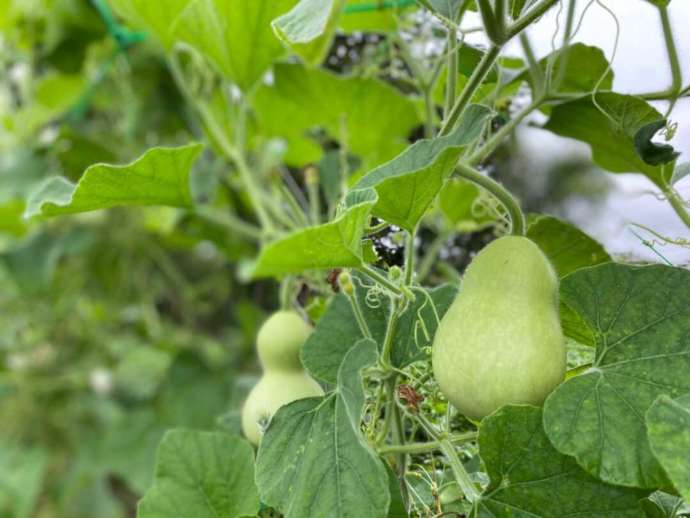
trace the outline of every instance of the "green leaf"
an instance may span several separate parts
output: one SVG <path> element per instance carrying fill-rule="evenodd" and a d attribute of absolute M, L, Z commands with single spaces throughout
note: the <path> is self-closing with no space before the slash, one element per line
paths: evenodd
<path fill-rule="evenodd" d="M 137 517 L 142 518 L 167 518 L 171 516 L 216 517 L 231 518 L 257 514 L 259 507 L 259 501 L 254 481 L 253 451 L 249 443 L 239 438 L 222 433 L 196 431 L 177 429 L 165 433 L 158 450 L 154 485 L 139 503 Z"/>
<path fill-rule="evenodd" d="M 357 32 L 373 32 L 386 33 L 397 28 L 397 18 L 403 12 L 417 7 L 416 3 L 405 0 L 392 0 L 399 7 L 386 7 L 386 4 L 372 4 L 371 0 L 348 0 L 343 14 L 338 21 L 338 28 L 348 33 Z"/>
<path fill-rule="evenodd" d="M 339 293 L 331 301 L 328 308 L 303 346 L 301 353 L 302 363 L 313 376 L 328 383 L 335 383 L 340 365 L 353 344 L 364 337 L 358 325 L 350 303 L 345 295 Z M 433 309 L 426 296 L 416 291 L 416 298 L 399 318 L 393 342 L 391 360 L 394 366 L 402 368 L 411 363 L 427 356 L 425 348 L 430 347 L 437 328 L 435 311 L 441 319 L 454 299 L 457 292 L 456 288 L 450 285 L 443 285 L 427 292 L 434 304 Z M 357 299 L 372 337 L 381 350 L 383 344 L 390 310 L 389 300 L 385 297 L 371 298 L 367 288 L 366 279 L 359 275 L 355 275 L 355 290 Z"/>
<path fill-rule="evenodd" d="M 641 506 L 644 511 L 647 518 L 678 518 L 683 515 L 677 515 L 677 511 L 682 511 L 678 508 L 683 504 L 682 500 L 678 497 L 658 491 L 649 496 L 648 498 L 641 501 Z"/>
<path fill-rule="evenodd" d="M 545 403 L 544 420 L 546 431 L 556 448 L 563 453 L 574 456 L 585 469 L 602 480 L 621 485 L 648 488 L 662 488 L 668 485 L 667 477 L 651 451 L 646 432 L 644 413 L 660 394 L 669 394 L 672 398 L 690 391 L 690 271 L 660 265 L 639 267 L 610 263 L 579 270 L 564 279 L 561 285 L 561 299 L 582 317 L 593 333 L 596 346 L 594 365 L 583 374 L 569 379 L 549 396 Z"/>
<path fill-rule="evenodd" d="M 411 231 L 415 228 L 430 206 L 454 169 L 463 147 L 471 143 L 479 137 L 487 120 L 491 114 L 491 110 L 481 105 L 472 105 L 467 108 L 466 114 L 452 133 L 443 137 L 418 141 L 412 145 L 396 158 L 366 174 L 356 185 L 354 189 L 375 188 L 378 194 L 378 200 L 372 211 L 373 214 L 393 224 Z"/>
<path fill-rule="evenodd" d="M 680 155 L 670 144 L 659 144 L 652 142 L 652 139 L 658 131 L 666 127 L 666 120 L 661 119 L 642 126 L 635 134 L 634 139 L 635 147 L 639 156 L 643 159 L 645 163 L 654 166 L 665 164 L 674 160 Z"/>
<path fill-rule="evenodd" d="M 246 91 L 258 81 L 275 60 L 285 53 L 283 46 L 273 33 L 271 20 L 290 9 L 296 0 L 198 0 L 189 4 L 179 17 L 175 29 L 175 35 L 208 57 L 225 77 Z"/>
<path fill-rule="evenodd" d="M 358 342 L 345 357 L 338 373 L 338 383 L 335 392 L 321 398 L 302 399 L 281 408 L 274 416 L 261 443 L 258 453 L 256 479 L 262 501 L 279 510 L 288 518 L 300 518 L 308 516 L 349 517 L 364 516 L 374 518 L 386 516 L 391 501 L 388 475 L 384 465 L 362 436 L 360 426 L 364 402 L 364 391 L 359 371 L 372 365 L 377 361 L 376 344 L 371 340 L 365 339 Z"/>
<path fill-rule="evenodd" d="M 48 217 L 58 215 L 85 212 L 119 206 L 144 205 L 163 205 L 177 207 L 191 207 L 193 203 L 190 191 L 189 180 L 192 166 L 204 147 L 200 144 L 190 144 L 185 146 L 174 148 L 152 148 L 135 161 L 127 165 L 117 165 L 97 164 L 89 167 L 76 185 L 61 177 L 56 177 L 43 184 L 28 201 L 25 217 L 40 215 Z"/>
<path fill-rule="evenodd" d="M 314 135 L 319 128 L 325 133 L 325 137 L 339 141 L 352 153 L 361 157 L 364 168 L 371 168 L 393 157 L 406 147 L 408 136 L 421 121 L 414 100 L 407 98 L 394 88 L 376 79 L 338 76 L 324 70 L 308 69 L 299 65 L 280 64 L 274 68 L 274 85 L 263 85 L 258 89 L 253 103 L 257 119 L 257 133 L 265 138 L 274 137 L 284 138 L 288 143 L 286 162 L 290 165 L 299 166 L 320 161 L 322 147 Z"/>
<path fill-rule="evenodd" d="M 527 234 L 542 250 L 549 259 L 560 278 L 564 277 L 578 269 L 611 261 L 610 257 L 601 244 L 571 224 L 551 216 L 541 215 L 535 215 L 530 218 Z M 562 330 L 565 336 L 585 345 L 594 346 L 595 342 L 592 332 L 582 317 L 561 301 L 560 313 Z"/>
<path fill-rule="evenodd" d="M 664 187 L 664 181 L 661 167 L 647 164 L 639 154 L 635 142 L 636 135 L 646 125 L 662 120 L 661 114 L 646 102 L 638 97 L 613 93 L 596 94 L 597 105 L 608 115 L 603 114 L 592 102 L 592 98 L 588 96 L 569 102 L 554 107 L 550 117 L 544 128 L 559 135 L 580 140 L 590 145 L 594 162 L 607 171 L 620 173 L 631 172 L 639 172 L 646 176 L 659 187 Z"/>
<path fill-rule="evenodd" d="M 598 86 L 598 90 L 608 90 L 612 88 L 614 75 L 612 70 L 609 70 L 609 63 L 604 53 L 600 48 L 579 43 L 575 43 L 564 49 L 560 49 L 540 60 L 539 65 L 543 73 L 546 73 L 548 67 L 552 67 L 552 79 L 560 78 L 557 91 L 563 93 L 590 93 Z M 534 88 L 528 67 L 517 75 L 514 80 L 526 80 Z"/>
<path fill-rule="evenodd" d="M 251 274 L 255 278 L 273 276 L 301 272 L 308 269 L 360 266 L 363 262 L 362 253 L 362 240 L 365 226 L 368 221 L 371 210 L 377 199 L 376 192 L 372 189 L 353 191 L 347 195 L 345 202 L 346 207 L 340 215 L 331 222 L 321 225 L 298 230 L 281 239 L 274 241 L 263 247 Z"/>
<path fill-rule="evenodd" d="M 539 246 L 554 267 L 559 277 L 563 277 L 578 269 L 611 261 L 611 258 L 602 245 L 573 225 L 557 218 L 545 215 L 540 215 L 532 219 L 528 227 L 527 236 Z"/>
<path fill-rule="evenodd" d="M 308 64 L 314 66 L 321 64 L 331 44 L 341 12 L 347 0 L 300 0 L 291 11 L 274 20 L 272 25 L 276 35 Z"/>
<path fill-rule="evenodd" d="M 612 486 L 596 479 L 579 467 L 575 460 L 560 453 L 551 444 L 542 427 L 542 413 L 540 409 L 532 406 L 506 406 L 483 420 L 479 432 L 479 450 L 490 478 L 490 484 L 475 506 L 473 516 L 498 518 L 519 517 L 557 518 L 580 515 L 601 518 L 628 518 L 644 516 L 638 504 L 639 499 L 645 495 L 642 491 Z"/>
<path fill-rule="evenodd" d="M 24 200 L 8 200 L 0 205 L 0 235 L 4 233 L 16 237 L 21 237 L 27 232 L 27 226 L 25 221 L 22 217 L 25 207 Z"/>
<path fill-rule="evenodd" d="M 192 0 L 158 0 L 154 2 L 150 0 L 109 0 L 111 4 L 117 13 L 121 15 L 126 21 L 137 28 L 146 30 L 153 34 L 160 43 L 167 49 L 171 49 L 175 41 L 174 32 L 174 23 L 182 11 Z"/>
<path fill-rule="evenodd" d="M 648 410 L 646 415 L 647 431 L 652 450 L 675 486 L 686 501 L 690 502 L 690 393 L 674 400 L 666 395 L 659 396 Z"/>

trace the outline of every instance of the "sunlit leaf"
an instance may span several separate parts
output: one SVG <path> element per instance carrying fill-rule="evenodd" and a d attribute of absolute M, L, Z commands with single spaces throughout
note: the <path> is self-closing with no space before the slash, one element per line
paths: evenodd
<path fill-rule="evenodd" d="M 329 223 L 298 230 L 265 246 L 261 251 L 251 275 L 255 278 L 280 275 L 291 273 L 298 273 L 308 269 L 345 267 L 361 265 L 363 261 L 362 240 L 364 228 L 368 221 L 371 210 L 377 199 L 376 192 L 372 189 L 353 191 L 345 198 L 346 207 L 340 215 Z"/>
<path fill-rule="evenodd" d="M 226 78 L 246 90 L 256 83 L 275 60 L 285 53 L 283 46 L 273 33 L 271 22 L 274 18 L 287 11 L 295 4 L 295 0 L 195 0 L 184 10 L 177 21 L 175 29 L 175 36 L 189 44 L 207 56 Z"/>
<path fill-rule="evenodd" d="M 42 185 L 31 197 L 26 207 L 25 218 L 39 215 L 52 216 L 90 211 L 118 206 L 143 205 L 162 205 L 178 207 L 192 207 L 189 178 L 193 164 L 203 149 L 202 144 L 190 144 L 185 146 L 174 148 L 152 148 L 132 163 L 125 165 L 97 164 L 89 167 L 76 185 L 61 177 L 53 178 Z"/>
<path fill-rule="evenodd" d="M 300 0 L 291 11 L 274 20 L 273 27 L 279 38 L 310 65 L 320 65 L 330 46 L 342 10 L 347 0 Z"/>
<path fill-rule="evenodd" d="M 150 0 L 109 0 L 112 6 L 126 21 L 136 28 L 145 30 L 153 34 L 165 48 L 170 49 L 175 41 L 174 34 L 174 23 L 182 11 L 192 0 L 158 0 L 154 2 Z"/>
<path fill-rule="evenodd" d="M 419 123 L 420 119 L 414 102 L 389 85 L 373 78 L 341 77 L 321 69 L 308 69 L 299 65 L 282 64 L 274 67 L 274 85 L 263 85 L 258 89 L 253 103 L 257 119 L 257 132 L 266 137 L 279 137 L 287 140 L 288 148 L 285 160 L 290 165 L 300 166 L 318 161 L 322 154 L 322 147 L 314 135 L 321 128 L 328 138 L 341 142 L 349 152 L 360 157 L 364 167 L 371 168 L 395 156 L 406 146 L 408 136 Z"/>
<path fill-rule="evenodd" d="M 596 347 L 595 363 L 584 374 L 571 378 L 553 392 L 546 401 L 544 415 L 545 429 L 555 447 L 563 453 L 574 456 L 585 469 L 602 480 L 620 485 L 650 488 L 665 488 L 669 483 L 665 473 L 650 449 L 646 431 L 645 412 L 658 396 L 664 394 L 674 397 L 690 392 L 690 296 L 690 271 L 660 265 L 639 267 L 609 263 L 579 270 L 562 280 L 561 297 L 566 304 L 582 317 L 594 335 Z"/>
<path fill-rule="evenodd" d="M 454 170 L 463 147 L 471 143 L 479 137 L 487 120 L 492 112 L 488 108 L 478 105 L 471 105 L 462 119 L 452 133 L 446 136 L 416 142 L 396 158 L 366 174 L 355 187 L 356 189 L 373 188 L 377 191 L 379 198 L 373 209 L 373 214 L 393 224 L 411 231 L 415 228 L 438 194 L 446 180 Z"/>

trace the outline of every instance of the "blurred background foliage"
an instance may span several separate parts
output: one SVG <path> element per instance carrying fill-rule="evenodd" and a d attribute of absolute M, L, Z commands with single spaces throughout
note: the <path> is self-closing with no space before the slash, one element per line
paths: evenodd
<path fill-rule="evenodd" d="M 237 429 L 236 412 L 257 370 L 252 344 L 257 326 L 277 304 L 277 288 L 271 283 L 242 283 L 238 267 L 255 253 L 255 244 L 191 214 L 168 208 L 114 209 L 34 224 L 21 218 L 28 196 L 45 179 L 59 174 L 76 182 L 88 166 L 97 162 L 128 163 L 151 146 L 185 144 L 201 133 L 153 41 L 137 42 L 137 33 L 129 32 L 130 41 L 115 38 L 93 4 L 85 0 L 0 0 L 0 330 L 0 517 L 120 517 L 132 515 L 137 499 L 151 483 L 155 449 L 164 430 L 173 427 Z M 531 211 L 546 210 L 556 214 L 570 197 L 596 204 L 608 187 L 605 177 L 593 171 L 590 161 L 565 158 L 551 164 L 548 171 L 528 177 L 514 173 L 521 166 L 518 142 L 503 146 L 491 164 L 493 173 L 507 183 Z M 367 17 L 347 17 L 324 63 L 331 72 L 379 78 L 409 94 L 408 69 L 382 31 L 396 23 L 390 14 L 376 12 Z M 420 233 L 420 250 L 443 246 L 437 271 L 461 270 L 473 252 L 492 237 L 491 217 L 478 217 L 470 207 L 477 193 L 466 186 L 453 185 L 469 202 L 447 204 Z M 317 160 L 324 176 L 341 166 L 338 143 L 323 134 L 303 143 L 293 134 L 303 129 L 284 114 L 271 113 L 255 131 L 284 138 Z M 245 198 L 223 183 L 225 163 L 206 152 L 196 166 L 193 189 L 197 199 L 221 200 L 241 216 L 252 219 Z M 425 17 L 413 15 L 403 19 L 410 40 L 442 42 L 444 34 Z M 406 144 L 402 140 L 380 157 L 369 148 L 365 114 L 359 133 L 364 157 L 353 152 L 347 159 L 353 170 L 361 171 L 361 162 L 389 158 Z M 395 264 L 402 257 L 394 235 L 381 234 L 376 246 L 383 259 Z M 408 143 L 422 135 L 417 98 L 404 121 L 394 121 L 410 128 Z M 303 187 L 299 169 L 289 169 L 298 187 Z M 450 240 L 447 228 L 464 231 Z M 504 116 L 509 117 L 516 107 L 507 105 Z M 311 310 L 319 312 L 318 299 Z"/>

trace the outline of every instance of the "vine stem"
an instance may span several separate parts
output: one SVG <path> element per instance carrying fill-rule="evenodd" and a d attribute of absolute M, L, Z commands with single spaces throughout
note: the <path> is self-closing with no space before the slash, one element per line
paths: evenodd
<path fill-rule="evenodd" d="M 458 162 L 456 170 L 460 176 L 478 185 L 486 190 L 494 196 L 505 208 L 511 220 L 511 234 L 516 235 L 524 235 L 526 230 L 525 220 L 521 209 L 519 203 L 513 195 L 501 185 L 489 177 L 481 173 L 472 167 L 462 162 Z"/>
<path fill-rule="evenodd" d="M 459 487 L 469 502 L 474 503 L 480 498 L 480 494 L 461 461 L 450 438 L 442 436 L 426 418 L 421 414 L 414 414 L 414 416 L 426 431 L 438 444 L 442 452 L 446 457 Z"/>
<path fill-rule="evenodd" d="M 670 204 L 676 213 L 686 226 L 690 229 L 690 214 L 687 209 L 683 200 L 675 189 L 669 187 L 665 193 Z"/>
<path fill-rule="evenodd" d="M 394 453 L 417 454 L 426 453 L 442 449 L 440 441 L 428 441 L 430 442 L 418 443 L 409 443 L 402 445 L 385 445 L 381 446 L 376 450 L 381 454 L 390 454 Z M 448 437 L 448 440 L 453 444 L 468 442 L 477 439 L 477 432 L 472 431 L 460 434 L 454 434 Z"/>
<path fill-rule="evenodd" d="M 556 4 L 560 0 L 542 0 L 534 5 L 528 12 L 506 29 L 504 41 L 508 41 L 521 32 L 541 16 L 549 9 Z"/>
<path fill-rule="evenodd" d="M 246 189 L 262 228 L 267 233 L 273 233 L 275 229 L 262 202 L 259 190 L 254 181 L 252 173 L 247 164 L 243 153 L 232 145 L 228 138 L 206 106 L 202 105 L 188 89 L 184 75 L 175 58 L 173 57 L 168 60 L 169 67 L 175 81 L 183 94 L 197 110 L 203 122 L 225 155 L 236 164 L 240 177 Z"/>
<path fill-rule="evenodd" d="M 678 55 L 667 8 L 660 5 L 659 10 L 663 31 L 666 46 L 672 75 L 672 85 L 670 90 L 674 92 L 676 95 L 679 94 L 682 88 L 682 72 L 680 67 Z"/>
<path fill-rule="evenodd" d="M 460 118 L 475 92 L 484 80 L 500 54 L 500 47 L 493 44 L 484 55 L 467 82 L 461 93 L 456 100 L 439 133 L 439 136 L 443 136 L 451 132 L 456 122 Z"/>
<path fill-rule="evenodd" d="M 415 262 L 415 250 L 414 245 L 416 234 L 416 226 L 413 231 L 409 232 L 407 236 L 406 245 L 405 276 L 405 286 L 411 286 L 413 282 L 414 278 Z"/>
<path fill-rule="evenodd" d="M 361 332 L 367 338 L 371 339 L 372 335 L 364 316 L 355 293 L 345 293 L 351 305 L 354 314 Z"/>
<path fill-rule="evenodd" d="M 517 114 L 488 140 L 485 144 L 467 159 L 467 163 L 471 165 L 475 165 L 481 162 L 489 156 L 512 131 L 529 115 L 543 104 L 543 96 L 534 100 L 527 107 Z"/>

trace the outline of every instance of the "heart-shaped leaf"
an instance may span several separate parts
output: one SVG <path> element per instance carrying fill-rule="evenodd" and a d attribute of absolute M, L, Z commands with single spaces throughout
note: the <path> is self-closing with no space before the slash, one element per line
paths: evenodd
<path fill-rule="evenodd" d="M 300 518 L 308 516 L 326 516 L 336 518 L 363 516 L 375 518 L 386 518 L 391 499 L 388 488 L 389 480 L 385 466 L 366 442 L 360 431 L 360 424 L 364 401 L 364 392 L 360 373 L 363 368 L 374 364 L 377 358 L 376 345 L 372 340 L 364 339 L 357 343 L 346 355 L 340 368 L 336 391 L 322 398 L 311 398 L 299 400 L 283 407 L 273 417 L 259 448 L 256 478 L 262 501 L 279 510 L 288 518 Z"/>
<path fill-rule="evenodd" d="M 561 295 L 564 302 L 578 314 L 592 331 L 596 346 L 594 365 L 583 374 L 569 379 L 549 396 L 544 407 L 544 419 L 546 431 L 556 448 L 563 453 L 574 456 L 583 467 L 602 480 L 621 485 L 648 488 L 662 488 L 668 486 L 668 478 L 651 451 L 646 432 L 645 412 L 659 395 L 667 394 L 674 398 L 690 391 L 690 271 L 660 265 L 640 267 L 609 263 L 579 270 L 562 280 Z"/>
<path fill-rule="evenodd" d="M 452 133 L 446 136 L 416 142 L 397 157 L 366 174 L 356 185 L 355 189 L 373 188 L 377 191 L 379 198 L 372 212 L 377 216 L 393 224 L 412 231 L 426 212 L 447 179 L 454 169 L 463 147 L 471 143 L 480 136 L 485 123 L 491 114 L 491 110 L 481 105 L 470 105 L 461 121 Z"/>
<path fill-rule="evenodd" d="M 325 224 L 298 230 L 281 239 L 271 242 L 263 248 L 257 260 L 252 273 L 253 278 L 282 275 L 292 273 L 298 273 L 308 269 L 329 268 L 360 266 L 362 262 L 362 238 L 371 210 L 377 199 L 376 192 L 372 189 L 351 191 L 345 199 L 346 209 L 334 220 Z"/>
<path fill-rule="evenodd" d="M 551 444 L 542 427 L 542 410 L 531 406 L 506 406 L 483 420 L 479 432 L 479 449 L 491 482 L 475 506 L 473 517 L 509 518 L 518 517 L 560 518 L 566 516 L 588 516 L 606 518 L 623 518 L 644 517 L 637 501 L 646 493 L 639 490 L 617 487 L 601 482 L 583 470 L 572 458 L 558 452 Z"/>

